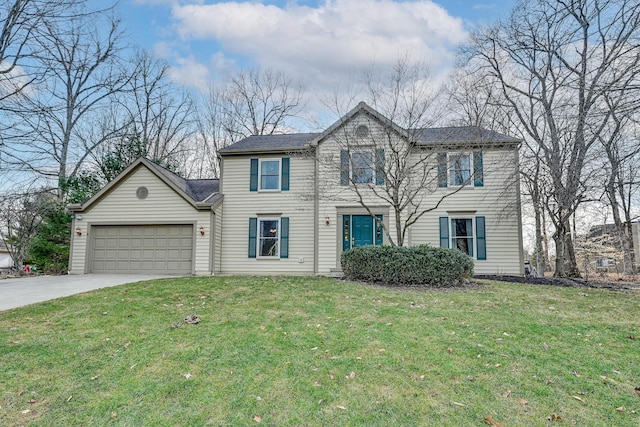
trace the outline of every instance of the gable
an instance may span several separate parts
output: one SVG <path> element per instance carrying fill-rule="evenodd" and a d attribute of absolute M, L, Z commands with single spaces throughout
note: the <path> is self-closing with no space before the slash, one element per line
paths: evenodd
<path fill-rule="evenodd" d="M 356 143 L 369 141 L 369 143 L 381 137 L 396 137 L 400 140 L 409 141 L 409 136 L 406 130 L 402 128 L 370 107 L 365 102 L 360 102 L 357 106 L 342 117 L 311 141 L 310 146 L 316 146 L 329 139 L 352 143 Z M 366 132 L 360 132 L 358 131 L 366 126 Z"/>
<path fill-rule="evenodd" d="M 93 205 L 97 203 L 141 170 L 145 170 L 186 202 L 190 204 L 197 209 L 211 209 L 211 205 L 217 203 L 221 197 L 216 197 L 219 190 L 219 180 L 186 180 L 159 166 L 143 158 L 139 158 L 115 178 L 103 187 L 100 191 L 90 198 L 80 203 L 67 205 L 68 210 L 74 212 L 81 212 L 89 210 Z M 145 187 L 142 184 L 138 187 Z"/>
<path fill-rule="evenodd" d="M 131 171 L 127 176 L 111 185 L 99 198 L 84 206 L 81 213 L 112 211 L 128 211 L 132 217 L 152 215 L 157 211 L 162 210 L 166 211 L 169 207 L 177 212 L 192 213 L 196 207 L 188 200 L 146 167 L 138 167 Z"/>

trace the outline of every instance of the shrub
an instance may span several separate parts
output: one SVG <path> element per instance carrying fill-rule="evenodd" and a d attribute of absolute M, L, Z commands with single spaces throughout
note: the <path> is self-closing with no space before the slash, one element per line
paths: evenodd
<path fill-rule="evenodd" d="M 384 246 L 364 246 L 351 249 L 342 253 L 341 258 L 342 269 L 346 277 L 353 280 L 382 283 L 387 285 L 412 286 L 449 287 L 458 285 L 469 279 L 473 274 L 473 261 L 470 257 L 458 250 L 432 247 L 428 245 L 423 245 L 412 247 Z"/>

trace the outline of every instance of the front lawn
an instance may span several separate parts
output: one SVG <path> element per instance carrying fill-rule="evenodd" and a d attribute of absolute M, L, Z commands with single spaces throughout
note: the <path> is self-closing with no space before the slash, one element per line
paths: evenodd
<path fill-rule="evenodd" d="M 477 288 L 442 291 L 396 290 L 323 278 L 220 277 L 167 279 L 120 286 L 0 313 L 0 425 L 137 426 L 269 425 L 276 426 L 416 426 L 545 426 L 549 425 L 638 426 L 640 422 L 640 294 L 488 282 Z M 174 325 L 192 313 L 201 323 Z"/>

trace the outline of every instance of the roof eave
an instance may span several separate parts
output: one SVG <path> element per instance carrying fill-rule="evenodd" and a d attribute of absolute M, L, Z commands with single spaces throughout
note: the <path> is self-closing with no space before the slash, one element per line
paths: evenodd
<path fill-rule="evenodd" d="M 298 147 L 280 148 L 282 147 L 274 148 L 252 149 L 240 150 L 236 150 L 222 151 L 218 152 L 220 157 L 228 156 L 245 155 L 270 154 L 283 154 L 294 152 L 303 152 L 308 150 L 313 147 L 307 145 L 302 147 Z"/>

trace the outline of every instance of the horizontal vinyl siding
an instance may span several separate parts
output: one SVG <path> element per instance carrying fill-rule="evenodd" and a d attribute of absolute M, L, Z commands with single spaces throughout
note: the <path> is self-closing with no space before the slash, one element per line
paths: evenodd
<path fill-rule="evenodd" d="M 260 158 L 273 158 L 290 157 L 290 191 L 268 192 L 250 191 L 250 158 L 259 156 L 223 157 L 224 167 L 224 178 L 222 191 L 224 195 L 222 231 L 222 242 L 220 254 L 222 274 L 314 274 L 314 230 L 313 221 L 314 215 L 313 182 L 314 159 L 291 156 L 260 156 Z M 257 217 L 263 214 L 280 214 L 277 216 L 289 218 L 289 259 L 260 259 L 248 257 L 248 230 L 250 217 Z"/>
<path fill-rule="evenodd" d="M 365 116 L 359 115 L 346 124 L 346 130 L 338 129 L 333 136 L 323 141 L 317 147 L 319 183 L 319 209 L 317 221 L 319 229 L 318 238 L 318 274 L 329 274 L 341 268 L 339 258 L 342 248 L 342 224 L 338 215 L 338 211 L 356 214 L 367 214 L 351 185 L 345 186 L 340 184 L 340 150 L 345 147 L 345 141 L 352 145 L 356 127 L 362 125 L 367 126 L 371 134 L 380 140 L 384 140 L 385 136 L 378 122 L 374 120 L 370 120 Z M 391 210 L 385 210 L 389 205 L 365 189 L 362 193 L 365 203 L 369 206 L 384 210 L 385 221 L 395 241 L 395 219 Z M 365 138 L 364 148 L 373 152 L 374 148 L 370 143 L 370 138 Z M 325 225 L 325 216 L 330 217 L 330 226 Z M 390 242 L 385 234 L 384 239 L 385 245 Z"/>
<path fill-rule="evenodd" d="M 486 216 L 486 244 L 487 260 L 475 261 L 475 274 L 494 274 L 517 275 L 522 274 L 520 259 L 521 252 L 519 210 L 517 188 L 513 171 L 515 162 L 514 151 L 497 151 L 484 152 L 485 185 L 481 187 L 466 187 L 443 201 L 439 208 L 425 215 L 412 227 L 410 243 L 414 245 L 425 243 L 439 247 L 439 217 L 463 217 Z M 437 190 L 433 197 L 439 197 L 451 191 L 451 188 Z"/>
<path fill-rule="evenodd" d="M 151 224 L 193 224 L 195 248 L 194 257 L 194 274 L 211 274 L 210 249 L 212 232 L 211 221 L 211 211 L 199 211 L 169 187 L 152 172 L 141 166 L 97 202 L 88 211 L 77 213 L 84 218 L 75 222 L 76 227 L 80 226 L 83 230 L 83 235 L 79 237 L 74 234 L 72 266 L 72 272 L 86 272 L 87 243 L 90 239 L 90 224 L 102 225 Z M 141 186 L 148 187 L 148 197 L 142 201 L 136 197 L 136 190 Z M 199 229 L 202 225 L 205 230 L 205 236 L 200 235 Z"/>

